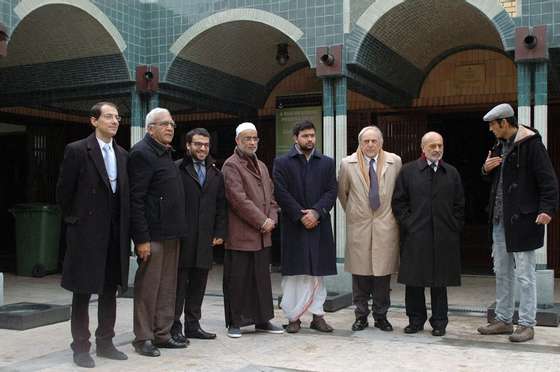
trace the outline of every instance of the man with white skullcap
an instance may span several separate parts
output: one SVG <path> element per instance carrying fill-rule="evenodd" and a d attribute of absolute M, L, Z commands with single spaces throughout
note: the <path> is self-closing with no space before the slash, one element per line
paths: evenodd
<path fill-rule="evenodd" d="M 495 107 L 484 116 L 483 120 L 489 123 L 489 130 L 495 135 L 497 142 L 488 155 L 482 169 L 482 173 L 491 183 L 489 206 L 489 220 L 493 241 L 492 254 L 496 279 L 496 318 L 487 325 L 478 328 L 478 332 L 485 335 L 492 334 L 512 334 L 508 339 L 512 342 L 524 342 L 534 338 L 534 327 L 536 323 L 536 263 L 535 250 L 543 246 L 545 226 L 549 223 L 558 205 L 558 184 L 554 170 L 540 135 L 535 129 L 516 123 L 513 108 L 505 103 Z M 516 281 L 519 289 L 519 316 L 518 325 L 514 333 L 512 322 L 514 310 L 514 285 Z"/>
<path fill-rule="evenodd" d="M 228 234 L 224 259 L 223 289 L 224 293 L 225 317 L 229 337 L 236 338 L 242 337 L 240 327 L 254 325 L 256 331 L 272 333 L 283 333 L 283 329 L 274 325 L 270 321 L 274 316 L 269 266 L 270 262 L 271 232 L 276 227 L 278 207 L 274 197 L 273 184 L 266 166 L 256 155 L 259 140 L 256 128 L 252 123 L 244 122 L 237 127 L 235 140 L 237 145 L 233 154 L 223 164 L 222 171 L 224 176 L 226 197 L 229 206 L 228 213 Z"/>

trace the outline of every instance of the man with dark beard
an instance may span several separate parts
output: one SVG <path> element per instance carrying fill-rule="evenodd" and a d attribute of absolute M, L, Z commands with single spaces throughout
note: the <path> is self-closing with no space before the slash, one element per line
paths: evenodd
<path fill-rule="evenodd" d="M 336 202 L 337 194 L 336 169 L 334 160 L 320 153 L 315 147 L 315 126 L 309 121 L 303 121 L 296 124 L 293 130 L 294 145 L 289 153 L 275 159 L 273 175 L 275 185 L 275 195 L 281 209 L 282 223 L 282 282 L 283 294 L 281 307 L 289 321 L 287 332 L 296 334 L 300 329 L 300 318 L 307 310 L 314 315 L 310 327 L 321 332 L 332 332 L 333 328 L 324 320 L 323 305 L 327 296 L 323 276 L 336 275 L 336 251 L 333 236 L 330 211 Z"/>
<path fill-rule="evenodd" d="M 201 327 L 199 322 L 201 318 L 201 307 L 213 258 L 213 246 L 223 244 L 226 233 L 226 205 L 223 175 L 217 168 L 213 159 L 209 154 L 210 146 L 210 135 L 205 128 L 195 128 L 187 133 L 185 158 L 176 161 L 183 183 L 185 198 L 185 206 L 187 233 L 186 237 L 181 239 L 175 311 L 175 319 L 171 332 L 172 336 L 178 340 L 184 342 L 185 338 L 208 339 L 214 339 L 217 335 L 204 331 Z M 184 321 L 185 337 L 181 333 L 182 326 L 180 319 L 184 309 Z"/>

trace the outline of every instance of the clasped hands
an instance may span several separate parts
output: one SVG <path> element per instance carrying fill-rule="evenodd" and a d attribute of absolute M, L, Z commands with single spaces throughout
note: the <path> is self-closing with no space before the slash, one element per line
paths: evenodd
<path fill-rule="evenodd" d="M 311 209 L 304 209 L 300 211 L 304 214 L 303 215 L 300 220 L 304 226 L 305 228 L 309 230 L 314 228 L 319 224 L 319 220 L 317 216 L 317 212 L 315 210 Z"/>

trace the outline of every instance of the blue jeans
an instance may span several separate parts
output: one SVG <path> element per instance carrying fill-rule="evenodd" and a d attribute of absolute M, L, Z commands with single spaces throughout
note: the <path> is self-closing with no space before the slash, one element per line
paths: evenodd
<path fill-rule="evenodd" d="M 532 327 L 536 325 L 536 307 L 537 303 L 536 286 L 536 258 L 535 251 L 513 252 L 507 252 L 505 238 L 504 225 L 502 223 L 493 225 L 493 244 L 492 255 L 494 263 L 494 270 L 496 278 L 496 319 L 511 324 L 514 311 L 514 284 L 516 279 L 519 290 L 519 317 L 518 324 L 523 326 Z"/>

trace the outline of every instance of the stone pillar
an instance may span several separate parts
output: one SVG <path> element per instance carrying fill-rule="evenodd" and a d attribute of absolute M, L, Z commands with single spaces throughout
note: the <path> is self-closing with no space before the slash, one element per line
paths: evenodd
<path fill-rule="evenodd" d="M 345 77 L 341 77 L 334 79 L 327 79 L 323 80 L 323 101 L 324 123 L 323 127 L 324 139 L 324 153 L 334 158 L 338 172 L 341 160 L 347 155 L 347 81 Z M 346 241 L 346 236 L 345 214 L 338 200 L 337 201 L 334 210 L 333 227 L 335 238 L 337 257 L 337 267 L 338 275 L 327 277 L 325 282 L 329 296 L 325 305 L 326 311 L 334 311 L 351 305 L 352 301 L 351 274 L 344 272 L 344 253 Z"/>
<path fill-rule="evenodd" d="M 337 173 L 340 168 L 340 164 L 342 159 L 347 156 L 347 82 L 346 78 L 339 78 L 335 83 L 335 153 L 334 160 L 335 158 Z M 345 213 L 338 199 L 335 208 L 335 233 L 337 252 L 337 261 L 343 262 L 344 258 L 346 241 L 346 226 Z"/>
<path fill-rule="evenodd" d="M 530 64 L 526 63 L 517 63 L 517 86 L 518 120 L 519 123 L 524 125 L 531 126 L 531 68 Z"/>
<path fill-rule="evenodd" d="M 547 147 L 547 130 L 548 126 L 547 119 L 547 101 L 548 97 L 547 93 L 548 87 L 548 66 L 547 62 L 535 63 L 535 85 L 534 89 L 535 93 L 534 120 L 534 127 L 540 134 L 545 147 Z M 547 269 L 547 228 L 545 228 L 544 246 L 536 251 L 536 256 L 537 270 L 543 270 Z"/>

